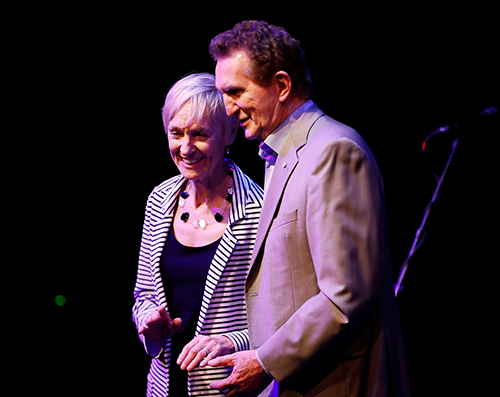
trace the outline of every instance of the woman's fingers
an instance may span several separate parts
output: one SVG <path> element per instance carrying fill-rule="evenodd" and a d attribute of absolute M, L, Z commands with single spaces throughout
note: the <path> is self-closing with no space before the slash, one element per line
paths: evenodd
<path fill-rule="evenodd" d="M 209 360 L 217 356 L 220 349 L 220 347 L 215 338 L 203 336 L 199 336 L 195 338 L 184 347 L 177 361 L 182 370 L 192 370 L 199 365 L 205 366 Z"/>
<path fill-rule="evenodd" d="M 208 362 L 219 355 L 219 351 L 214 349 L 215 350 L 209 351 L 208 349 L 205 351 L 209 353 L 202 359 L 202 360 L 199 364 L 200 367 L 204 367 L 208 365 Z"/>
<path fill-rule="evenodd" d="M 155 340 L 164 340 L 170 338 L 178 332 L 182 324 L 182 320 L 179 318 L 172 320 L 164 306 L 159 306 L 156 310 L 150 313 L 146 318 L 143 325 L 139 327 L 138 332 L 140 334 L 148 333 L 147 337 L 153 338 Z"/>
<path fill-rule="evenodd" d="M 178 318 L 174 318 L 176 319 L 170 321 L 168 324 L 169 331 L 171 335 L 175 335 L 179 330 L 182 324 L 182 319 Z"/>

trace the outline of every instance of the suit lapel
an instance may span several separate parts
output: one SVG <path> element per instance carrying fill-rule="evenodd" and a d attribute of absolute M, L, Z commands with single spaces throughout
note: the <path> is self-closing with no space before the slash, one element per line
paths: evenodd
<path fill-rule="evenodd" d="M 315 121 L 324 114 L 316 105 L 312 105 L 297 121 L 291 130 L 278 156 L 270 183 L 264 201 L 251 262 L 250 273 L 256 262 L 273 221 L 276 216 L 285 188 L 290 177 L 299 161 L 298 151 L 304 146 L 307 141 L 310 130 Z"/>
<path fill-rule="evenodd" d="M 290 150 L 285 157 L 279 156 L 276 162 L 275 167 L 263 205 L 254 248 L 252 258 L 252 264 L 257 255 L 266 236 L 273 220 L 286 184 L 294 168 L 298 162 L 298 159 L 295 150 Z"/>

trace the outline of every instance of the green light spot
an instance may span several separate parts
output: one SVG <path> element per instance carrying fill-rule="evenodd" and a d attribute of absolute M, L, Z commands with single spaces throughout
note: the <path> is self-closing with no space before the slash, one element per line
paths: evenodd
<path fill-rule="evenodd" d="M 54 299 L 54 301 L 56 305 L 61 307 L 62 306 L 66 303 L 66 298 L 62 295 L 57 295 Z"/>

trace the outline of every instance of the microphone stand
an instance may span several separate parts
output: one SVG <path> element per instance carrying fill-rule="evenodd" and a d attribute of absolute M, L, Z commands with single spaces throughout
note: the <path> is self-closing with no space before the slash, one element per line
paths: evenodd
<path fill-rule="evenodd" d="M 395 290 L 396 298 L 399 292 L 403 287 L 403 279 L 407 270 L 410 260 L 413 255 L 420 246 L 424 240 L 420 241 L 420 236 L 423 230 L 428 217 L 432 206 L 439 196 L 439 192 L 442 184 L 447 172 L 449 166 L 455 153 L 459 138 L 457 137 L 453 142 L 451 151 L 449 157 L 445 166 L 438 181 L 437 185 L 430 201 L 425 210 L 423 219 L 419 228 L 417 229 L 414 240 L 408 255 L 401 267 L 399 274 L 398 279 L 394 286 Z"/>

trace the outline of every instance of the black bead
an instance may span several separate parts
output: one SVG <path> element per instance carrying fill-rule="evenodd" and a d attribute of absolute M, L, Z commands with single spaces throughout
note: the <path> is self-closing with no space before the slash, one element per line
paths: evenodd
<path fill-rule="evenodd" d="M 181 196 L 183 199 L 187 199 L 189 197 L 189 193 L 187 191 L 183 191 L 181 194 Z"/>
<path fill-rule="evenodd" d="M 187 221 L 189 218 L 189 213 L 187 212 L 183 212 L 185 213 L 182 213 L 180 218 L 183 222 L 187 222 Z"/>
<path fill-rule="evenodd" d="M 223 218 L 223 215 L 220 213 L 215 213 L 214 217 L 217 222 L 222 222 Z"/>
<path fill-rule="evenodd" d="M 230 203 L 232 202 L 232 194 L 228 193 L 226 195 L 226 201 Z"/>

